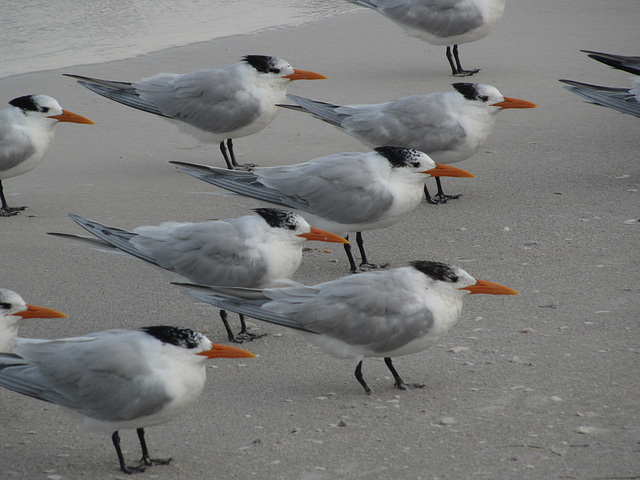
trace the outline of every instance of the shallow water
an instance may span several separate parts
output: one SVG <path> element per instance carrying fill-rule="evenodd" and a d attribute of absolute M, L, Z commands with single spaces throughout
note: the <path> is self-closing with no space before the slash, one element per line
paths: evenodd
<path fill-rule="evenodd" d="M 29 0 L 11 1 L 4 2 L 0 19 L 0 78 L 32 71 L 52 69 L 81 64 L 97 63 L 130 57 L 175 46 L 184 45 L 226 36 L 253 32 L 274 26 L 293 25 L 340 13 L 355 8 L 343 0 L 102 0 Z"/>

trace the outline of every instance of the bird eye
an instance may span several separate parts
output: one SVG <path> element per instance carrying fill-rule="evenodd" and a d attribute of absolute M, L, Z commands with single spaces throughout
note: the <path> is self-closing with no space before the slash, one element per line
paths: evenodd
<path fill-rule="evenodd" d="M 486 96 L 479 96 L 478 98 L 484 102 L 487 102 L 489 98 L 489 97 L 485 95 Z"/>
<path fill-rule="evenodd" d="M 44 113 L 48 113 L 50 109 L 49 107 L 42 107 L 42 110 L 40 110 Z"/>
<path fill-rule="evenodd" d="M 269 72 L 273 73 L 278 74 L 282 71 L 281 70 L 277 68 L 271 68 L 270 67 Z"/>
<path fill-rule="evenodd" d="M 9 303 L 4 302 L 0 302 L 0 308 L 4 309 L 8 309 L 11 308 L 11 304 Z"/>

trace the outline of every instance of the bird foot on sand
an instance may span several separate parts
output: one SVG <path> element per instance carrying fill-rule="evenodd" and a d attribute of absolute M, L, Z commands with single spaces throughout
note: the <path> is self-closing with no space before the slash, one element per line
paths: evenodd
<path fill-rule="evenodd" d="M 479 72 L 481 70 L 479 69 L 476 69 L 472 70 L 458 70 L 454 75 L 454 76 L 459 77 L 466 77 L 471 76 Z"/>
<path fill-rule="evenodd" d="M 143 457 L 140 461 L 141 466 L 144 465 L 144 466 L 163 465 L 169 465 L 172 460 L 172 458 L 160 459 L 156 459 L 147 457 Z"/>
<path fill-rule="evenodd" d="M 13 216 L 26 209 L 26 205 L 21 207 L 9 207 L 0 209 L 0 216 L 3 217 Z"/>
<path fill-rule="evenodd" d="M 415 389 L 424 388 L 426 384 L 408 383 L 409 384 L 402 382 L 396 382 L 394 385 L 395 388 L 402 390 L 411 389 Z"/>
<path fill-rule="evenodd" d="M 235 170 L 252 171 L 259 165 L 255 164 L 237 164 L 233 166 Z"/>
<path fill-rule="evenodd" d="M 247 332 L 242 332 L 242 331 L 235 335 L 234 339 L 230 339 L 232 342 L 242 344 L 240 343 L 249 342 L 262 337 L 263 337 L 268 335 L 266 333 L 260 334 L 255 334 Z"/>

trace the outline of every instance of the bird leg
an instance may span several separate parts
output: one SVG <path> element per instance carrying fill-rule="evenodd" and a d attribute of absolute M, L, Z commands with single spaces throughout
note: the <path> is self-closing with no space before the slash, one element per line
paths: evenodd
<path fill-rule="evenodd" d="M 239 314 L 241 325 L 241 329 L 236 336 L 236 342 L 240 343 L 242 342 L 238 342 L 238 338 L 242 341 L 251 341 L 255 339 L 260 338 L 268 334 L 254 334 L 247 331 L 244 315 Z"/>
<path fill-rule="evenodd" d="M 364 244 L 362 234 L 362 232 L 356 232 L 356 242 L 358 246 L 360 252 L 361 258 L 361 262 L 360 267 L 365 267 L 369 269 L 374 268 L 385 268 L 389 266 L 389 264 L 385 264 L 377 265 L 369 263 L 364 249 Z"/>
<path fill-rule="evenodd" d="M 350 264 L 350 273 L 357 273 L 358 271 L 357 267 L 356 266 L 355 261 L 351 252 L 351 248 L 350 244 L 343 244 L 344 248 Z M 345 238 L 348 240 L 348 234 Z"/>
<path fill-rule="evenodd" d="M 172 458 L 162 459 L 154 459 L 150 458 L 148 450 L 145 439 L 145 435 L 144 428 L 137 428 L 137 434 L 139 439 L 142 452 L 142 457 L 140 463 L 147 466 L 158 465 L 167 465 L 171 462 Z"/>
<path fill-rule="evenodd" d="M 453 195 L 448 195 L 444 194 L 440 178 L 436 176 L 436 180 L 438 192 L 433 198 L 429 193 L 427 186 L 425 185 L 424 189 L 426 201 L 431 204 L 436 205 L 442 203 L 447 203 L 448 200 L 456 199 L 460 198 L 463 194 Z"/>
<path fill-rule="evenodd" d="M 1 203 L 0 212 L 0 216 L 6 216 L 4 217 L 10 216 L 17 215 L 18 212 L 23 210 L 27 208 L 26 206 L 18 207 L 9 207 L 6 201 L 3 191 L 2 183 L 0 179 L 0 199 Z"/>
<path fill-rule="evenodd" d="M 405 390 L 408 388 L 422 388 L 426 385 L 422 384 L 406 384 L 401 378 L 392 364 L 392 360 L 389 356 L 384 358 L 385 363 L 391 372 L 395 380 L 394 387 L 401 390 Z"/>
<path fill-rule="evenodd" d="M 453 56 L 449 45 L 447 48 L 446 55 L 448 60 L 454 76 L 462 77 L 471 76 L 480 71 L 480 69 L 468 70 L 464 70 L 461 65 L 458 52 L 458 45 L 453 45 Z M 455 65 L 453 64 L 455 59 Z"/>
<path fill-rule="evenodd" d="M 112 435 L 112 442 L 116 450 L 120 466 L 121 471 L 128 474 L 144 472 L 146 468 L 142 465 L 133 467 L 130 467 L 125 464 L 124 457 L 121 450 L 120 443 L 120 439 L 118 431 L 115 431 Z"/>
<path fill-rule="evenodd" d="M 230 342 L 237 343 L 242 343 L 245 341 L 251 341 L 255 339 L 267 335 L 265 334 L 252 334 L 247 331 L 246 324 L 244 319 L 244 315 L 239 315 L 241 323 L 241 328 L 240 332 L 236 335 L 234 335 L 231 329 L 227 319 L 227 314 L 225 310 L 220 310 L 220 315 L 224 325 L 227 332 L 228 338 Z"/>
<path fill-rule="evenodd" d="M 368 385 L 366 383 L 362 375 L 362 359 L 358 364 L 355 370 L 355 376 L 358 381 L 363 387 L 364 388 L 367 395 L 371 395 L 372 391 Z"/>
<path fill-rule="evenodd" d="M 220 142 L 220 149 L 222 153 L 226 163 L 228 169 L 241 169 L 249 171 L 253 170 L 254 167 L 256 167 L 256 164 L 246 164 L 240 165 L 237 163 L 233 149 L 232 139 L 227 139 L 226 148 L 224 141 Z M 228 148 L 228 154 L 227 151 L 227 146 Z"/>

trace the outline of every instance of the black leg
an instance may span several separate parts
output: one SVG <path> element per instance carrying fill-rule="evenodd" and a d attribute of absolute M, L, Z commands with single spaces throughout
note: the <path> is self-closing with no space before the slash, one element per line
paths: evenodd
<path fill-rule="evenodd" d="M 221 141 L 219 145 L 224 158 L 228 169 L 234 169 L 233 165 L 228 155 L 226 146 L 225 145 L 224 141 Z"/>
<path fill-rule="evenodd" d="M 407 388 L 422 388 L 426 385 L 422 384 L 406 384 L 401 378 L 392 364 L 392 360 L 389 356 L 384 358 L 385 363 L 391 372 L 395 380 L 394 387 L 401 390 L 405 390 Z"/>
<path fill-rule="evenodd" d="M 221 143 L 221 149 L 223 152 L 224 157 L 225 155 L 225 160 L 229 169 L 238 169 L 238 168 L 250 171 L 257 165 L 255 164 L 245 164 L 241 165 L 237 163 L 234 152 L 232 139 L 227 139 L 227 144 L 228 150 L 230 157 L 230 161 L 226 154 L 226 149 L 223 150 L 224 146 L 224 142 Z"/>
<path fill-rule="evenodd" d="M 230 327 L 227 319 L 227 315 L 226 311 L 222 310 L 220 310 L 220 316 L 227 332 L 228 338 L 230 342 L 242 343 L 241 341 L 237 341 Z"/>
<path fill-rule="evenodd" d="M 120 466 L 121 471 L 128 474 L 143 472 L 145 471 L 145 466 L 128 467 L 125 463 L 123 455 L 121 450 L 120 443 L 120 439 L 118 431 L 115 431 L 112 435 L 112 442 L 116 450 Z"/>
<path fill-rule="evenodd" d="M 458 52 L 458 45 L 454 45 L 453 50 L 453 57 L 454 55 L 457 71 L 453 76 L 461 76 L 459 77 L 471 76 L 480 71 L 480 69 L 468 70 L 464 70 L 461 65 Z"/>
<path fill-rule="evenodd" d="M 367 395 L 371 395 L 372 391 L 368 386 L 365 381 L 362 375 L 362 359 L 358 364 L 355 370 L 355 376 L 358 381 L 363 387 L 364 388 Z"/>
<path fill-rule="evenodd" d="M 355 273 L 358 271 L 351 250 L 351 245 L 349 244 L 343 244 L 344 248 L 350 264 L 350 273 Z M 349 236 L 344 237 L 348 240 Z"/>
<path fill-rule="evenodd" d="M 458 72 L 456 66 L 455 66 L 453 57 L 451 51 L 451 47 L 447 45 L 446 56 L 448 60 L 452 71 L 452 76 L 456 76 Z"/>
<path fill-rule="evenodd" d="M 0 179 L 0 199 L 1 203 L 0 212 L 0 216 L 6 216 L 4 217 L 10 216 L 17 215 L 18 212 L 24 210 L 27 206 L 17 207 L 9 207 L 6 201 L 3 191 L 2 181 Z"/>
<path fill-rule="evenodd" d="M 233 149 L 233 146 L 232 139 L 227 139 L 227 145 L 231 159 L 231 162 L 233 166 L 233 168 L 237 168 L 238 166 L 237 162 L 236 161 Z"/>
<path fill-rule="evenodd" d="M 172 458 L 164 459 L 153 459 L 149 457 L 148 449 L 146 444 L 144 428 L 138 428 L 137 433 L 139 440 L 142 452 L 142 458 L 139 462 L 147 466 L 158 465 L 167 465 L 171 462 Z"/>
<path fill-rule="evenodd" d="M 444 194 L 440 178 L 436 176 L 436 180 L 438 191 L 437 195 L 436 193 L 436 198 L 439 203 L 445 203 L 449 200 L 461 198 L 462 194 L 452 195 L 448 195 Z"/>
<path fill-rule="evenodd" d="M 431 196 L 428 190 L 428 188 L 425 183 L 424 191 L 425 193 L 425 198 L 428 203 L 434 205 L 436 205 L 440 203 Z"/>
<path fill-rule="evenodd" d="M 238 339 L 245 341 L 250 341 L 267 335 L 265 334 L 257 334 L 249 333 L 247 330 L 245 319 L 244 315 L 239 314 L 241 324 L 241 328 L 240 332 L 236 336 L 236 342 L 239 343 Z"/>

